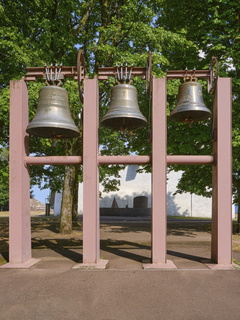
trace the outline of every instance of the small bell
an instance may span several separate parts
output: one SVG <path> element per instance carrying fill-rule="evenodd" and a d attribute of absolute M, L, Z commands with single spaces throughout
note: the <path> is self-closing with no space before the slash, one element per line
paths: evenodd
<path fill-rule="evenodd" d="M 50 85 L 51 86 L 46 86 L 40 89 L 37 110 L 34 118 L 29 124 L 26 130 L 27 133 L 41 137 L 46 138 L 56 139 L 73 138 L 79 136 L 79 131 L 74 122 L 71 116 L 69 105 L 68 93 L 65 89 L 58 86 Z"/>
<path fill-rule="evenodd" d="M 123 83 L 125 84 L 118 84 L 113 87 L 111 91 L 111 97 L 110 106 L 108 111 L 101 121 L 101 124 L 112 129 L 117 130 L 125 131 L 126 130 L 132 130 L 140 128 L 147 125 L 147 120 L 142 114 L 139 109 L 137 98 L 137 91 L 135 87 L 129 84 Z"/>
<path fill-rule="evenodd" d="M 188 81 L 183 83 L 179 86 L 178 95 L 178 99 L 176 108 L 171 112 L 170 117 L 174 121 L 191 123 L 193 122 L 202 121 L 207 119 L 211 116 L 211 112 L 205 105 L 203 101 L 202 92 L 202 88 L 201 84 L 195 81 Z"/>

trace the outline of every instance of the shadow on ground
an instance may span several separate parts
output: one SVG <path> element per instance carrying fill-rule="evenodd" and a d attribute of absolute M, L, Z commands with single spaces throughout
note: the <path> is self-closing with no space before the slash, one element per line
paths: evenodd
<path fill-rule="evenodd" d="M 101 258 L 112 260 L 114 266 L 118 266 L 119 260 L 126 261 L 126 260 L 141 263 L 151 259 L 151 221 L 113 221 L 115 222 L 101 223 L 101 230 L 100 242 Z M 211 237 L 210 233 L 211 227 L 211 222 L 193 222 L 185 220 L 181 221 L 168 221 L 167 228 L 167 258 L 175 261 L 183 266 L 183 261 L 199 262 L 204 259 L 209 259 L 211 250 Z M 69 235 L 61 235 L 59 232 L 59 220 L 54 217 L 34 217 L 31 224 L 32 232 L 32 247 L 36 255 L 41 258 L 51 251 L 54 256 L 65 258 L 74 263 L 78 263 L 82 261 L 82 251 L 83 247 L 82 236 L 82 225 L 78 222 L 73 225 L 73 233 Z M 0 217 L 0 252 L 4 260 L 8 262 L 8 218 Z M 232 238 L 235 242 L 235 248 L 239 245 L 239 239 Z M 123 266 L 125 262 L 121 262 Z"/>

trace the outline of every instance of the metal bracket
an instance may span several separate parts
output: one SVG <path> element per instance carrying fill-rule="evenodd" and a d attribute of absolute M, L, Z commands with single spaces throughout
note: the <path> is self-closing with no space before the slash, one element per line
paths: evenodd
<path fill-rule="evenodd" d="M 216 57 L 212 57 L 209 68 L 210 72 L 210 78 L 208 82 L 208 92 L 211 93 L 214 91 L 218 77 L 219 71 L 219 66 L 218 59 Z"/>
<path fill-rule="evenodd" d="M 85 75 L 84 61 L 83 50 L 79 50 L 78 52 L 77 61 L 77 73 L 78 79 L 79 97 L 81 102 L 83 103 L 84 99 L 83 94 L 83 83 Z"/>
<path fill-rule="evenodd" d="M 148 56 L 146 71 L 146 90 L 148 95 L 151 96 L 152 90 L 152 53 L 149 53 Z"/>

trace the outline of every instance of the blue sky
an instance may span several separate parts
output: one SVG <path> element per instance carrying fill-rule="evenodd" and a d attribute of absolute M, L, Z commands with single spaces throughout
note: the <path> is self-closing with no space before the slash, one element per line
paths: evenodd
<path fill-rule="evenodd" d="M 46 203 L 46 198 L 48 198 L 50 194 L 49 195 L 50 191 L 49 189 L 40 190 L 37 186 L 33 186 L 32 189 L 34 194 L 34 198 L 38 200 L 44 204 Z"/>

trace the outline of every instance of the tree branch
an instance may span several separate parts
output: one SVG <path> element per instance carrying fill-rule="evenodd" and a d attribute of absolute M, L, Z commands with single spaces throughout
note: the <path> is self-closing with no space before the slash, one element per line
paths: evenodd
<path fill-rule="evenodd" d="M 85 26 L 89 18 L 92 8 L 94 1 L 95 0 L 90 0 L 89 3 L 88 7 L 86 11 L 81 20 L 77 29 L 77 33 L 80 33 Z"/>

